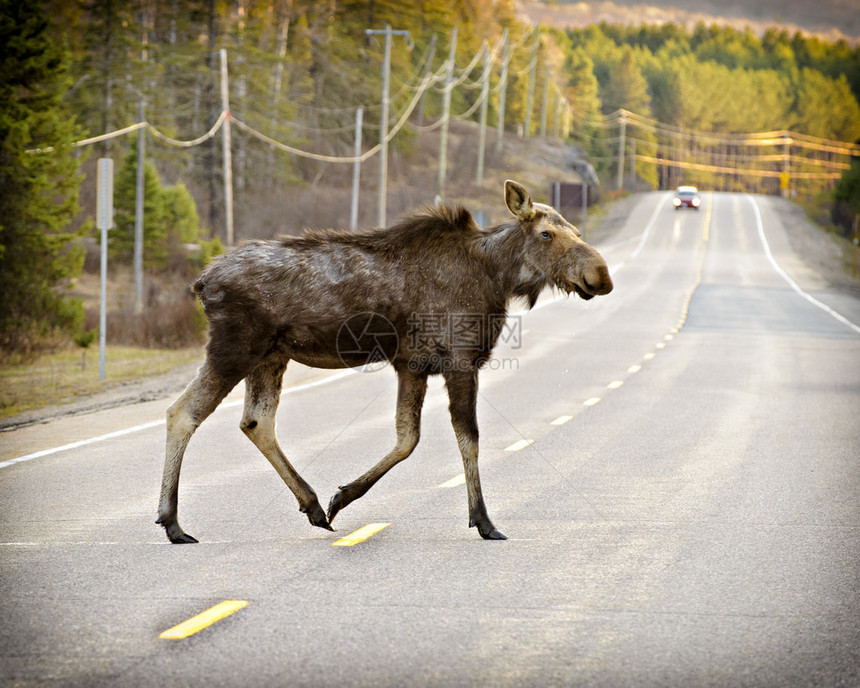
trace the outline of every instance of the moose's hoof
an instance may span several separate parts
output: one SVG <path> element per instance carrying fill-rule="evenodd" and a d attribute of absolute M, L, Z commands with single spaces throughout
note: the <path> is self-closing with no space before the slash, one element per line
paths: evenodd
<path fill-rule="evenodd" d="M 502 533 L 494 528 L 486 533 L 481 531 L 480 533 L 483 539 L 490 540 L 504 540 L 508 539 L 507 536 Z"/>
<path fill-rule="evenodd" d="M 174 536 L 168 535 L 168 537 L 173 544 L 192 544 L 200 542 L 196 538 L 184 532 L 180 532 L 178 535 Z"/>
<path fill-rule="evenodd" d="M 328 507 L 327 515 L 329 522 L 332 522 L 337 514 L 341 509 L 345 505 L 343 501 L 343 489 L 341 486 L 338 491 L 331 497 Z"/>
<path fill-rule="evenodd" d="M 200 542 L 196 538 L 184 532 L 176 521 L 170 523 L 164 522 L 160 519 L 156 521 L 156 523 L 163 526 L 170 542 L 174 544 L 192 544 Z"/>
<path fill-rule="evenodd" d="M 505 540 L 508 538 L 504 534 L 497 530 L 489 520 L 485 521 L 475 522 L 470 523 L 470 527 L 477 526 L 479 532 L 482 538 L 488 540 Z"/>
<path fill-rule="evenodd" d="M 315 526 L 323 528 L 330 531 L 334 531 L 325 513 L 319 503 L 315 501 L 310 507 L 304 508 L 300 508 L 300 511 L 306 514 L 310 523 Z"/>

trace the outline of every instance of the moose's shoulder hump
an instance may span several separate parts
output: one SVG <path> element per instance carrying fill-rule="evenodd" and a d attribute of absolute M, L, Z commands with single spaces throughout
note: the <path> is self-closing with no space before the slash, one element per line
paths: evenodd
<path fill-rule="evenodd" d="M 380 236 L 390 235 L 391 239 L 397 241 L 425 240 L 444 236 L 462 238 L 478 233 L 479 229 L 468 210 L 461 206 L 439 205 L 441 206 L 425 206 L 399 220 L 396 224 L 386 230 L 381 231 Z"/>
<path fill-rule="evenodd" d="M 445 204 L 438 206 L 432 206 L 425 209 L 425 215 L 442 221 L 441 228 L 454 230 L 471 232 L 479 229 L 470 212 L 463 206 L 455 206 Z"/>
<path fill-rule="evenodd" d="M 480 229 L 467 209 L 461 206 L 453 206 L 445 204 L 438 206 L 425 206 L 405 216 L 390 227 L 356 232 L 341 230 L 309 230 L 300 236 L 282 236 L 278 238 L 278 243 L 286 248 L 305 249 L 334 244 L 351 245 L 362 248 L 379 249 L 391 244 L 411 243 L 416 240 L 422 241 L 440 234 L 459 235 L 478 233 Z"/>

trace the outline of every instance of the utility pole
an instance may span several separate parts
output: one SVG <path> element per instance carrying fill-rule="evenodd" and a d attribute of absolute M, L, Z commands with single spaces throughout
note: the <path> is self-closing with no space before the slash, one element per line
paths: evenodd
<path fill-rule="evenodd" d="M 143 246 L 144 240 L 143 231 L 145 190 L 144 185 L 145 159 L 145 131 L 143 125 L 138 129 L 137 140 L 137 155 L 134 241 L 133 266 L 135 287 L 134 314 L 140 314 L 143 310 Z M 148 57 L 147 44 L 148 46 L 147 20 L 145 12 L 141 12 L 141 23 L 143 27 L 141 60 L 145 67 Z M 144 100 L 143 91 L 139 94 L 138 113 L 138 121 L 142 125 L 144 121 Z M 145 88 L 143 83 L 140 88 Z"/>
<path fill-rule="evenodd" d="M 424 79 L 429 81 L 429 77 L 432 71 L 433 60 L 435 56 L 436 42 L 437 38 L 435 32 L 431 37 L 427 66 L 425 70 Z M 425 88 L 420 98 L 418 107 L 417 122 L 417 126 L 423 126 L 424 120 L 424 112 L 427 93 L 428 89 Z"/>
<path fill-rule="evenodd" d="M 224 175 L 226 243 L 231 247 L 234 243 L 233 203 L 232 168 L 231 137 L 228 78 L 227 65 L 227 52 L 223 47 L 220 51 L 221 75 L 220 83 L 221 87 L 222 109 L 226 114 L 223 124 L 223 161 Z"/>
<path fill-rule="evenodd" d="M 622 109 L 619 113 L 619 122 L 620 126 L 618 154 L 617 175 L 617 189 L 623 189 L 624 167 L 625 137 L 626 125 L 626 117 L 625 113 Z"/>
<path fill-rule="evenodd" d="M 356 159 L 354 163 L 352 192 L 350 222 L 350 230 L 357 230 L 358 210 L 358 204 L 361 162 L 359 158 L 361 157 L 362 135 L 363 107 L 358 107 L 356 113 L 356 119 L 355 126 L 356 130 L 355 139 L 354 156 Z"/>
<path fill-rule="evenodd" d="M 541 117 L 540 136 L 545 137 L 547 132 L 548 110 L 549 91 L 550 81 L 550 68 L 547 64 L 545 72 L 545 80 L 543 98 L 541 112 Z"/>
<path fill-rule="evenodd" d="M 536 75 L 537 59 L 540 37 L 539 31 L 536 31 L 534 44 L 529 69 L 529 81 L 526 112 L 523 135 L 527 138 L 530 136 L 530 132 L 534 94 Z"/>
<path fill-rule="evenodd" d="M 478 185 L 482 184 L 484 168 L 484 161 L 486 134 L 486 125 L 488 101 L 489 89 L 489 80 L 491 64 L 489 47 L 485 42 L 483 47 L 484 51 L 484 66 L 482 78 L 480 117 L 480 127 L 476 181 Z"/>
<path fill-rule="evenodd" d="M 378 226 L 383 227 L 386 223 L 388 149 L 389 99 L 390 74 L 391 30 L 390 25 L 386 25 L 383 70 L 383 87 L 380 132 L 381 149 L 380 156 L 380 175 L 378 209 Z"/>
<path fill-rule="evenodd" d="M 565 140 L 570 136 L 572 113 L 572 109 L 566 99 L 563 99 L 564 113 L 562 123 L 562 136 Z"/>
<path fill-rule="evenodd" d="M 133 263 L 135 286 L 134 313 L 139 314 L 143 312 L 143 247 L 144 241 L 143 232 L 145 189 L 144 181 L 145 163 L 145 129 L 142 125 L 138 130 L 137 137 L 137 158 L 136 181 L 135 212 L 134 246 Z M 144 123 L 144 101 L 141 95 L 138 107 L 138 118 L 140 123 Z"/>
<path fill-rule="evenodd" d="M 383 70 L 383 79 L 382 106 L 380 126 L 380 174 L 378 212 L 378 226 L 383 227 L 386 223 L 387 185 L 388 152 L 389 96 L 390 74 L 390 60 L 392 36 L 397 35 L 410 36 L 409 31 L 395 31 L 391 29 L 390 25 L 386 25 L 385 30 L 365 30 L 365 36 L 381 34 L 385 35 Z"/>
<path fill-rule="evenodd" d="M 447 73 L 443 96 L 443 105 L 438 182 L 438 195 L 439 199 L 444 201 L 445 197 L 445 185 L 447 170 L 447 144 L 451 97 L 456 50 L 457 32 L 456 25 L 452 30 L 452 34 L 449 54 L 449 58 L 447 64 Z"/>
<path fill-rule="evenodd" d="M 630 145 L 631 149 L 630 158 L 630 175 L 633 183 L 635 186 L 636 176 L 635 168 L 636 148 L 636 140 L 631 137 Z"/>
<path fill-rule="evenodd" d="M 506 27 L 503 34 L 503 53 L 500 83 L 498 109 L 496 151 L 501 153 L 504 131 L 504 126 L 505 106 L 508 71 L 508 65 L 510 58 L 509 51 L 508 30 Z"/>

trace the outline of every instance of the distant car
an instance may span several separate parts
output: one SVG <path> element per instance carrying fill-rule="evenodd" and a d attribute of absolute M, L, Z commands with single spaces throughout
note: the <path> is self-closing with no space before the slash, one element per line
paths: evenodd
<path fill-rule="evenodd" d="M 686 207 L 692 208 L 698 210 L 701 203 L 701 199 L 698 192 L 697 188 L 693 186 L 678 186 L 675 196 L 673 200 L 673 204 L 676 210 Z"/>

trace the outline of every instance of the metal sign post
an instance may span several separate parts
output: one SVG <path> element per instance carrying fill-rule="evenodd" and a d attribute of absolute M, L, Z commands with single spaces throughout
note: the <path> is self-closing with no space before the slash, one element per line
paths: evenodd
<path fill-rule="evenodd" d="M 101 231 L 101 268 L 100 272 L 101 282 L 100 311 L 99 337 L 100 359 L 100 380 L 104 382 L 106 366 L 106 292 L 107 270 L 107 231 L 113 227 L 113 179 L 114 175 L 113 166 L 113 160 L 109 158 L 100 158 L 98 162 L 97 175 L 97 210 L 96 225 Z"/>

